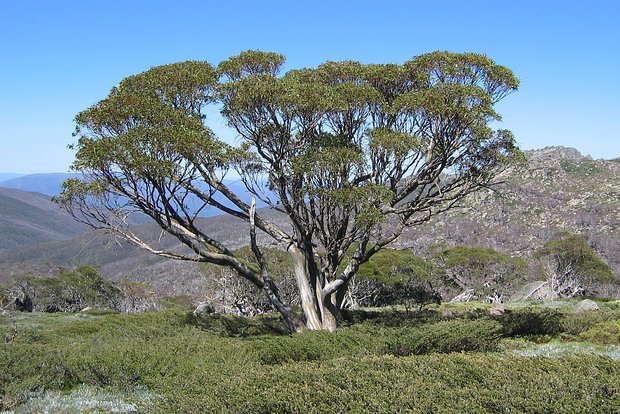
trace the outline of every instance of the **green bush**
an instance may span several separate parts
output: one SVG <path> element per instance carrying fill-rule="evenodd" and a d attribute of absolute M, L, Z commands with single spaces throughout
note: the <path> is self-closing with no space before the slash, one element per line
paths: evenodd
<path fill-rule="evenodd" d="M 620 320 L 616 320 L 618 319 L 600 323 L 585 331 L 579 334 L 580 338 L 589 342 L 607 345 L 609 344 L 620 345 Z"/>
<path fill-rule="evenodd" d="M 429 307 L 413 311 L 402 310 L 394 307 L 371 310 L 365 310 L 355 309 L 342 311 L 343 322 L 347 326 L 358 324 L 364 322 L 379 327 L 419 326 L 424 324 L 438 322 L 446 319 L 437 308 L 431 308 Z"/>
<path fill-rule="evenodd" d="M 251 318 L 227 314 L 209 314 L 205 315 L 191 313 L 187 315 L 187 323 L 208 332 L 224 337 L 240 337 L 262 335 L 275 335 L 288 333 L 288 330 L 283 320 L 279 314 L 266 314 Z"/>
<path fill-rule="evenodd" d="M 467 321 L 455 320 L 426 325 L 416 329 L 399 329 L 393 332 L 387 343 L 386 351 L 395 356 L 417 355 L 431 353 L 444 353 L 470 351 L 486 351 L 495 350 L 501 335 L 501 325 L 489 319 L 481 319 L 473 321 Z"/>
<path fill-rule="evenodd" d="M 620 319 L 620 311 L 601 311 L 591 312 L 569 313 L 564 314 L 561 320 L 562 332 L 572 335 L 577 335 L 592 328 L 595 325 L 604 322 Z"/>
<path fill-rule="evenodd" d="M 585 290 L 581 293 L 602 297 L 611 296 L 610 292 L 615 291 L 620 281 L 608 264 L 603 261 L 589 244 L 587 235 L 564 233 L 559 233 L 558 239 L 547 243 L 534 253 L 534 258 L 550 263 L 555 274 L 564 276 L 554 282 L 559 284 L 557 294 L 570 297 L 574 294 L 575 288 L 579 287 Z M 540 272 L 546 276 L 544 271 L 541 267 Z M 569 280 L 565 286 L 564 280 Z M 575 286 L 575 280 L 579 285 Z"/>
<path fill-rule="evenodd" d="M 257 360 L 264 364 L 280 364 L 292 362 L 326 360 L 342 357 L 355 357 L 363 355 L 371 355 L 380 352 L 383 343 L 382 336 L 385 332 L 361 327 L 342 328 L 334 333 L 320 332 L 306 332 L 288 336 L 255 338 L 251 341 L 253 353 L 257 354 Z"/>
<path fill-rule="evenodd" d="M 201 381 L 213 374 L 197 373 L 191 384 L 180 378 L 172 378 L 170 383 L 160 389 L 167 398 L 162 405 L 150 408 L 152 412 L 215 413 L 321 413 L 330 412 L 353 413 L 367 412 L 394 413 L 408 412 L 419 413 L 557 413 L 610 413 L 620 411 L 620 363 L 601 357 L 588 357 L 561 359 L 524 358 L 510 357 L 500 358 L 491 355 L 450 354 L 446 355 L 429 355 L 400 358 L 375 356 L 278 365 L 259 369 L 248 368 L 225 377 L 219 376 L 220 383 L 209 382 L 203 387 Z"/>
<path fill-rule="evenodd" d="M 382 327 L 387 327 L 418 326 L 452 319 L 473 320 L 488 316 L 489 305 L 478 303 L 480 302 L 471 302 L 469 303 L 445 303 L 441 305 L 433 305 L 420 309 L 412 311 L 408 311 L 397 307 L 379 308 L 375 308 L 371 310 L 359 309 L 343 310 L 342 314 L 345 325 L 349 325 L 358 324 L 363 322 Z"/>
<path fill-rule="evenodd" d="M 503 315 L 496 318 L 501 324 L 503 328 L 504 336 L 510 337 L 519 336 L 544 335 L 555 335 L 562 332 L 562 313 L 554 309 L 531 307 L 516 309 L 507 309 Z"/>
<path fill-rule="evenodd" d="M 499 337 L 507 330 L 500 318 L 458 319 L 415 326 L 389 327 L 370 321 L 341 329 L 334 333 L 308 332 L 297 335 L 250 335 L 234 337 L 219 336 L 244 329 L 208 330 L 180 312 L 167 311 L 130 315 L 115 314 L 105 315 L 16 314 L 19 332 L 14 342 L 0 345 L 0 410 L 11 410 L 26 402 L 34 391 L 40 393 L 50 390 L 67 391 L 68 396 L 82 384 L 104 390 L 141 389 L 156 397 L 136 402 L 140 413 L 302 413 L 337 412 L 491 413 L 504 412 L 527 413 L 555 412 L 570 413 L 607 413 L 620 411 L 620 361 L 589 355 L 558 358 L 530 358 L 491 353 L 464 353 L 460 352 L 494 350 Z M 521 325 L 553 318 L 547 313 L 538 314 L 531 309 L 520 314 Z M 247 320 L 243 326 L 267 324 L 260 318 Z M 9 317 L 0 317 L 3 329 L 11 322 Z"/>
<path fill-rule="evenodd" d="M 432 250 L 432 260 L 435 272 L 443 281 L 444 287 L 451 287 L 451 296 L 461 292 L 465 289 L 473 289 L 474 297 L 480 300 L 484 300 L 488 297 L 503 296 L 507 295 L 514 291 L 516 285 L 521 283 L 527 278 L 528 270 L 527 262 L 523 258 L 511 256 L 489 248 L 462 246 L 449 247 L 444 245 L 433 245 Z"/>
<path fill-rule="evenodd" d="M 387 355 L 402 356 L 435 353 L 444 353 L 470 351 L 488 351 L 496 349 L 501 333 L 501 324 L 488 319 L 472 321 L 455 320 L 415 327 L 381 327 L 365 324 L 340 329 L 334 333 L 318 332 L 309 332 L 288 336 L 255 338 L 251 340 L 259 361 L 266 364 L 279 364 L 304 361 L 327 360 L 346 357 L 353 358 L 371 355 Z"/>
<path fill-rule="evenodd" d="M 3 291 L 5 296 L 16 298 L 20 302 L 28 303 L 28 306 L 22 306 L 20 310 L 32 311 L 32 310 L 52 312 L 76 312 L 88 307 L 108 309 L 116 309 L 122 298 L 122 293 L 114 283 L 103 278 L 93 266 L 82 266 L 70 271 L 61 267 L 58 271 L 58 275 L 50 277 L 39 277 L 28 274 L 17 276 L 0 287 L 0 291 Z"/>
<path fill-rule="evenodd" d="M 405 282 L 411 278 L 422 279 L 428 280 L 432 277 L 430 273 L 430 264 L 422 258 L 415 255 L 412 250 L 383 249 L 373 256 L 371 260 L 361 265 L 359 270 L 357 276 L 363 279 L 369 279 L 376 280 L 388 286 L 400 282 Z"/>

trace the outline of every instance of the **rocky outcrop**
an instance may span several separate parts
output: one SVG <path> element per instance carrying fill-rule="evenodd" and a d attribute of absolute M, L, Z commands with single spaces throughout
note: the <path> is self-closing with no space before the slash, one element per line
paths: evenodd
<path fill-rule="evenodd" d="M 193 315 L 198 316 L 202 315 L 206 315 L 215 313 L 215 309 L 212 304 L 211 304 L 207 302 L 200 302 L 193 312 Z"/>
<path fill-rule="evenodd" d="M 559 146 L 549 146 L 541 149 L 526 151 L 525 153 L 529 160 L 536 159 L 540 160 L 547 159 L 568 159 L 570 160 L 593 159 L 589 156 L 585 156 L 580 153 L 577 149 L 569 147 Z"/>
<path fill-rule="evenodd" d="M 492 248 L 501 252 L 527 258 L 544 244 L 557 238 L 559 233 L 568 232 L 589 235 L 591 243 L 598 255 L 611 266 L 615 273 L 620 275 L 620 221 L 620 160 L 594 160 L 572 148 L 558 147 L 549 147 L 539 150 L 525 152 L 526 162 L 511 167 L 497 176 L 498 183 L 490 189 L 473 194 L 461 202 L 461 206 L 434 218 L 425 225 L 405 230 L 394 246 L 410 247 L 420 254 L 428 254 L 428 246 L 435 244 L 476 246 Z"/>

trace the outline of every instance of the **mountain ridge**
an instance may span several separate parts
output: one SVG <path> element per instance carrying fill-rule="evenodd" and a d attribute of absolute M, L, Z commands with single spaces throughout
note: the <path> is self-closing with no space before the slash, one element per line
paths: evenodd
<path fill-rule="evenodd" d="M 62 210 L 45 195 L 32 192 L 26 192 L 16 189 L 0 188 L 0 227 L 2 231 L 0 238 L 0 251 L 16 248 L 26 245 L 55 240 L 65 240 L 73 237 L 87 230 L 86 226 L 75 221 L 72 216 Z"/>
<path fill-rule="evenodd" d="M 36 192 L 50 196 L 58 195 L 61 191 L 62 184 L 66 179 L 79 177 L 79 174 L 61 173 L 39 173 L 35 174 L 24 175 L 6 180 L 0 181 L 0 187 L 7 188 L 17 189 L 30 192 Z"/>

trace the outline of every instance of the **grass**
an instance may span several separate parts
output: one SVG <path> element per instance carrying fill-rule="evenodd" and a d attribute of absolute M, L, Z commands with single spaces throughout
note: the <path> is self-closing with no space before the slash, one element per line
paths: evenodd
<path fill-rule="evenodd" d="M 505 316 L 489 318 L 486 305 L 438 305 L 410 315 L 395 309 L 350 312 L 346 326 L 332 334 L 313 332 L 291 335 L 281 334 L 281 322 L 273 315 L 250 319 L 216 315 L 198 318 L 173 310 L 135 315 L 0 314 L 0 332 L 3 338 L 16 322 L 19 331 L 13 342 L 0 344 L 0 412 L 48 412 L 243 413 L 384 412 L 491 413 L 500 412 L 533 413 L 543 412 L 604 413 L 620 411 L 620 364 L 616 330 L 620 312 L 611 310 L 576 315 L 562 310 L 528 306 L 508 310 Z M 594 343 L 599 337 L 613 343 Z"/>

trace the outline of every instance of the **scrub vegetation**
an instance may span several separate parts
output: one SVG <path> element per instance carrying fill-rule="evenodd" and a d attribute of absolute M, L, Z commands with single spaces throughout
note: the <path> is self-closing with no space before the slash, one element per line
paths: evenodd
<path fill-rule="evenodd" d="M 230 315 L 196 315 L 180 309 L 135 314 L 4 312 L 0 317 L 0 334 L 8 340 L 0 346 L 0 389 L 2 409 L 28 413 L 45 407 L 50 412 L 176 412 L 191 413 L 208 412 L 279 413 L 308 412 L 525 412 L 606 413 L 620 411 L 620 338 L 618 331 L 620 308 L 616 302 L 600 303 L 601 311 L 573 313 L 574 301 L 564 301 L 558 310 L 526 303 L 506 308 L 504 315 L 490 316 L 490 306 L 478 303 L 430 305 L 419 311 L 406 312 L 395 308 L 344 311 L 341 329 L 332 333 L 312 331 L 290 335 L 278 313 L 249 318 Z"/>

